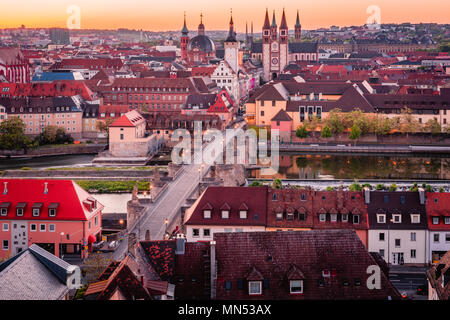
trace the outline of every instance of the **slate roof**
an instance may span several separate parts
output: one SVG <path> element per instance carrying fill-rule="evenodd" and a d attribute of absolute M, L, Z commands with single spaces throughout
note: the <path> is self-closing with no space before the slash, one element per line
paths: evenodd
<path fill-rule="evenodd" d="M 113 122 L 110 126 L 111 127 L 135 127 L 140 124 L 146 122 L 146 121 L 139 112 L 135 111 L 136 110 L 131 110 L 123 115 L 118 119 Z"/>
<path fill-rule="evenodd" d="M 214 233 L 218 271 L 217 278 L 217 300 L 288 300 L 292 299 L 307 300 L 312 299 L 316 300 L 331 299 L 337 300 L 352 299 L 360 300 L 365 299 L 382 299 L 387 300 L 389 296 L 394 299 L 399 298 L 398 292 L 389 281 L 385 274 L 381 273 L 381 290 L 369 290 L 366 285 L 367 277 L 367 266 L 376 265 L 376 261 L 367 251 L 355 232 L 351 230 L 333 230 L 319 231 L 282 232 L 226 233 Z M 248 276 L 253 269 L 257 270 L 263 278 L 262 295 L 254 296 L 248 295 Z M 296 295 L 290 295 L 288 276 L 293 275 L 292 268 L 297 269 L 297 279 L 301 275 L 303 279 L 304 294 Z M 330 277 L 322 277 L 324 270 L 330 271 Z M 231 283 L 230 290 L 225 289 L 227 281 Z M 348 286 L 343 285 L 344 280 L 348 280 Z M 323 286 L 319 286 L 319 279 L 323 281 Z"/>
<path fill-rule="evenodd" d="M 372 191 L 370 194 L 370 202 L 368 205 L 369 225 L 369 229 L 387 229 L 388 224 L 390 229 L 395 230 L 414 230 L 427 229 L 428 227 L 425 205 L 420 203 L 419 192 L 398 192 L 376 191 Z M 377 223 L 377 213 L 386 214 L 386 223 Z M 390 222 L 393 214 L 401 214 L 401 223 L 396 223 Z M 420 214 L 420 223 L 411 223 L 411 214 Z M 404 197 L 404 203 L 402 203 L 402 197 Z"/>
<path fill-rule="evenodd" d="M 195 106 L 199 107 L 201 109 L 209 109 L 209 107 L 215 103 L 217 99 L 217 94 L 191 94 L 193 95 L 189 95 L 183 108 L 184 109 L 191 109 Z"/>
<path fill-rule="evenodd" d="M 33 244 L 26 250 L 5 262 L 0 265 L 0 300 L 58 300 L 63 299 L 69 290 L 66 284 L 67 275 L 67 271 L 75 268 L 66 262 L 49 253 L 35 244 Z"/>
<path fill-rule="evenodd" d="M 236 225 L 234 226 L 249 225 L 264 226 L 266 223 L 266 205 L 267 187 L 254 187 L 250 188 L 232 187 L 212 187 L 207 188 L 200 198 L 191 208 L 186 211 L 185 222 L 186 225 L 194 225 L 198 224 L 207 225 Z M 230 206 L 229 219 L 221 219 L 221 209 L 225 204 Z M 239 210 L 244 203 L 248 208 L 247 219 L 241 219 L 239 216 Z M 211 208 L 211 219 L 205 219 L 203 213 L 204 209 L 208 204 Z"/>
<path fill-rule="evenodd" d="M 292 53 L 317 53 L 318 51 L 318 43 L 316 42 L 293 42 L 289 43 L 289 52 Z"/>

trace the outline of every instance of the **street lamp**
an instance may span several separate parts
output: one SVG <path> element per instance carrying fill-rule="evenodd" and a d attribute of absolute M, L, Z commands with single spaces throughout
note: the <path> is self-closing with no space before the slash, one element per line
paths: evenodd
<path fill-rule="evenodd" d="M 168 222 L 169 222 L 167 218 L 166 218 L 164 222 L 165 224 L 165 238 L 167 237 L 168 239 Z"/>
<path fill-rule="evenodd" d="M 62 251 L 62 244 L 64 233 L 65 232 L 61 232 L 60 235 L 60 256 L 61 260 L 63 258 Z"/>

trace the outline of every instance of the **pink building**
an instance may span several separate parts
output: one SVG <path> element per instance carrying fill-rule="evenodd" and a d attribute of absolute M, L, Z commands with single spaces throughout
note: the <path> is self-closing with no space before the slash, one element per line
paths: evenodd
<path fill-rule="evenodd" d="M 31 244 L 37 244 L 56 256 L 63 257 L 86 258 L 93 243 L 101 239 L 101 222 L 103 205 L 98 202 L 88 193 L 73 181 L 67 180 L 32 180 L 0 179 L 0 259 L 11 257 L 22 251 L 26 250 Z"/>

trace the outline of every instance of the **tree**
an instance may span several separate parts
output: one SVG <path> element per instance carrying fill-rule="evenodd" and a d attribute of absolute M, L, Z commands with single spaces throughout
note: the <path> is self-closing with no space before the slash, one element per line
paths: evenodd
<path fill-rule="evenodd" d="M 327 139 L 331 137 L 332 137 L 332 133 L 329 127 L 328 126 L 324 126 L 321 133 L 321 137 Z"/>
<path fill-rule="evenodd" d="M 282 189 L 282 183 L 281 179 L 278 178 L 274 180 L 273 183 L 272 187 L 275 189 Z"/>
<path fill-rule="evenodd" d="M 85 262 L 82 268 L 82 272 L 85 274 L 86 280 L 88 284 L 96 281 L 106 268 L 110 264 L 112 260 L 111 258 L 101 253 L 97 252 L 98 253 L 91 253 Z"/>
<path fill-rule="evenodd" d="M 441 126 L 437 120 L 436 118 L 429 120 L 425 125 L 425 130 L 426 132 L 430 132 L 431 134 L 436 135 L 440 134 L 442 130 Z"/>
<path fill-rule="evenodd" d="M 331 132 L 335 134 L 339 134 L 343 132 L 348 126 L 346 125 L 348 121 L 346 120 L 342 114 L 341 109 L 336 108 L 330 111 L 325 121 L 326 126 L 331 130 Z"/>
<path fill-rule="evenodd" d="M 97 130 L 103 133 L 106 133 L 107 138 L 109 138 L 109 127 L 114 121 L 114 119 L 112 118 L 107 118 L 104 120 L 97 120 L 96 125 Z"/>
<path fill-rule="evenodd" d="M 392 131 L 393 127 L 393 120 L 389 118 L 385 117 L 378 117 L 376 120 L 376 124 L 375 133 L 378 135 L 386 135 L 390 133 Z"/>
<path fill-rule="evenodd" d="M 308 132 L 305 125 L 301 125 L 303 126 L 299 126 L 296 131 L 296 136 L 299 138 L 306 138 L 308 136 Z"/>
<path fill-rule="evenodd" d="M 356 140 L 358 140 L 360 138 L 361 134 L 361 130 L 357 124 L 354 124 L 351 129 L 350 135 L 349 137 L 350 139 L 355 141 L 355 146 L 356 144 Z"/>
<path fill-rule="evenodd" d="M 0 149 L 9 150 L 25 150 L 29 148 L 35 147 L 38 145 L 31 138 L 25 135 L 25 123 L 19 118 L 14 117 L 4 120 L 0 125 Z"/>
<path fill-rule="evenodd" d="M 39 136 L 36 137 L 36 141 L 40 144 L 38 145 L 56 144 L 73 143 L 74 139 L 71 135 L 66 133 L 65 129 L 62 127 L 50 126 L 46 126 Z"/>
<path fill-rule="evenodd" d="M 401 115 L 399 119 L 399 127 L 400 131 L 407 134 L 407 137 L 409 133 L 413 133 L 421 131 L 421 126 L 419 122 L 413 117 L 412 112 L 409 108 L 403 108 L 401 111 Z"/>

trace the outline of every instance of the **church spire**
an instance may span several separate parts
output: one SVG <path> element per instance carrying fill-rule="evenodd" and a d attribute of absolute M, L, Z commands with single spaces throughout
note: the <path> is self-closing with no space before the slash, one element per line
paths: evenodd
<path fill-rule="evenodd" d="M 299 27 L 302 25 L 300 25 L 299 10 L 297 10 L 297 15 L 295 27 Z"/>
<path fill-rule="evenodd" d="M 182 31 L 181 31 L 183 35 L 188 35 L 189 31 L 187 28 L 186 21 L 186 11 L 184 14 L 184 23 Z"/>
<path fill-rule="evenodd" d="M 283 8 L 282 18 L 281 22 L 280 29 L 288 29 L 288 25 L 287 25 L 285 13 L 285 9 Z"/>
<path fill-rule="evenodd" d="M 201 12 L 200 17 L 200 23 L 198 29 L 198 35 L 205 35 L 205 27 L 203 23 L 203 15 Z"/>
<path fill-rule="evenodd" d="M 224 41 L 229 42 L 237 42 L 236 39 L 236 33 L 234 31 L 234 25 L 232 15 L 232 9 L 231 11 L 231 16 L 229 26 L 229 33 L 227 39 Z"/>
<path fill-rule="evenodd" d="M 272 28 L 276 28 L 277 27 L 276 22 L 275 15 L 275 11 L 274 9 L 273 14 L 272 25 L 271 26 Z"/>
<path fill-rule="evenodd" d="M 263 27 L 263 29 L 270 29 L 270 25 L 268 12 L 268 8 L 266 8 L 266 12 L 265 19 Z"/>

